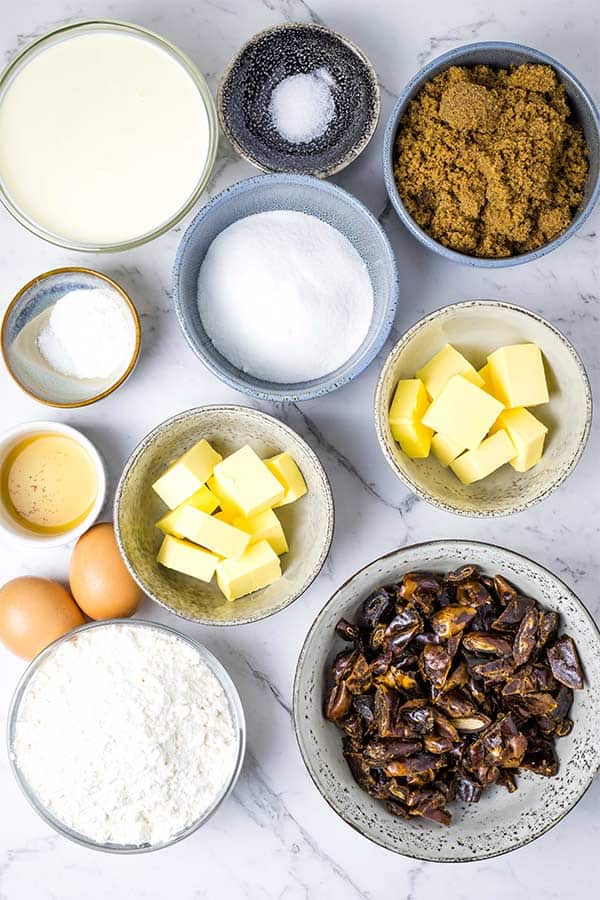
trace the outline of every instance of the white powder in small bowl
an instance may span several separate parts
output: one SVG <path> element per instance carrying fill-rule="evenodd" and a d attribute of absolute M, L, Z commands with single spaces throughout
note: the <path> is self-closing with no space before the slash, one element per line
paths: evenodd
<path fill-rule="evenodd" d="M 274 127 L 284 139 L 292 143 L 305 143 L 314 140 L 323 134 L 335 116 L 335 105 L 331 89 L 335 82 L 326 69 L 322 68 L 309 73 L 301 73 L 284 78 L 272 91 L 269 110 Z"/>
<path fill-rule="evenodd" d="M 232 774 L 237 747 L 230 707 L 220 682 L 193 646 L 171 633 L 144 626 L 109 624 L 84 631 L 59 645 L 42 662 L 25 689 L 17 713 L 13 749 L 16 766 L 41 804 L 65 825 L 95 842 L 137 846 L 167 842 L 198 820 L 219 795 Z"/>
<path fill-rule="evenodd" d="M 204 329 L 219 352 L 237 368 L 257 378 L 277 383 L 295 383 L 320 378 L 338 369 L 359 349 L 369 331 L 373 310 L 373 291 L 366 264 L 347 238 L 335 228 L 313 216 L 290 210 L 275 210 L 242 218 L 222 231 L 211 244 L 200 269 L 198 285 L 199 312 Z"/>

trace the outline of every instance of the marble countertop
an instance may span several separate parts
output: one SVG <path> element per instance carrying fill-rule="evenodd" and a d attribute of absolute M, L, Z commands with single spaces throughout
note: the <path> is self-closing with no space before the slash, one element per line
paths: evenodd
<path fill-rule="evenodd" d="M 191 839 L 159 853 L 135 857 L 115 857 L 87 851 L 58 837 L 30 810 L 13 781 L 5 754 L 0 754 L 0 900 L 126 900 L 205 900 L 276 900 L 378 898 L 422 899 L 483 897 L 489 900 L 593 898 L 600 882 L 600 785 L 597 780 L 573 812 L 550 833 L 522 850 L 496 860 L 462 866 L 427 864 L 396 856 L 368 843 L 336 817 L 313 787 L 298 753 L 291 722 L 291 687 L 298 650 L 315 615 L 336 587 L 362 565 L 402 544 L 447 537 L 479 539 L 510 547 L 536 559 L 566 580 L 595 614 L 600 615 L 598 592 L 600 533 L 599 427 L 572 477 L 542 505 L 506 520 L 468 520 L 445 514 L 412 497 L 389 470 L 378 447 L 371 417 L 374 382 L 395 337 L 427 312 L 457 299 L 502 298 L 539 311 L 567 335 L 582 356 L 595 389 L 600 391 L 599 210 L 566 246 L 531 265 L 488 272 L 454 265 L 433 257 L 407 234 L 387 202 L 380 165 L 383 125 L 398 93 L 416 69 L 446 49 L 474 40 L 505 39 L 532 45 L 560 59 L 598 98 L 600 19 L 594 0 L 509 0 L 491 5 L 475 0 L 425 0 L 415 7 L 386 0 L 349 3 L 339 0 L 263 0 L 120 0 L 88 0 L 22 0 L 3 4 L 0 53 L 7 62 L 18 48 L 62 21 L 98 16 L 132 20 L 160 32 L 187 51 L 206 75 L 213 92 L 226 63 L 243 42 L 262 27 L 285 21 L 319 21 L 347 34 L 363 48 L 379 72 L 383 120 L 367 152 L 335 180 L 361 198 L 384 224 L 397 254 L 401 278 L 401 300 L 393 336 L 376 361 L 355 382 L 326 397 L 299 405 L 256 404 L 295 427 L 318 453 L 333 483 L 338 524 L 329 561 L 311 589 L 285 612 L 255 625 L 223 630 L 189 626 L 185 630 L 203 642 L 229 667 L 247 712 L 249 745 L 244 771 L 235 792 L 213 819 Z M 98 404 L 80 411 L 50 411 L 30 400 L 0 370 L 0 430 L 23 420 L 52 417 L 84 429 L 108 461 L 110 500 L 125 459 L 142 436 L 159 421 L 190 406 L 218 402 L 253 403 L 218 382 L 197 362 L 178 328 L 170 296 L 170 268 L 185 222 L 149 245 L 127 253 L 93 258 L 52 247 L 23 230 L 0 208 L 1 310 L 21 285 L 36 274 L 61 265 L 91 265 L 116 278 L 131 294 L 142 317 L 143 341 L 140 365 L 124 388 Z M 0 544 L 1 581 L 26 573 L 66 578 L 69 550 L 17 553 Z M 208 195 L 255 173 L 223 140 Z M 9 700 L 24 663 L 0 651 L 0 730 L 4 729 Z M 173 620 L 148 600 L 140 614 L 163 621 Z"/>

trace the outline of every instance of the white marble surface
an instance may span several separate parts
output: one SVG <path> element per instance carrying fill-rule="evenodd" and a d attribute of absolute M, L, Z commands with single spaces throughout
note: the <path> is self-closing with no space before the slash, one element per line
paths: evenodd
<path fill-rule="evenodd" d="M 465 866 L 425 864 L 389 854 L 358 836 L 334 815 L 316 792 L 301 762 L 291 726 L 291 687 L 297 653 L 313 617 L 337 585 L 361 565 L 403 543 L 452 536 L 487 540 L 527 553 L 562 576 L 598 615 L 600 481 L 597 469 L 600 440 L 598 427 L 573 477 L 542 506 L 504 521 L 461 520 L 416 501 L 388 470 L 377 445 L 371 417 L 372 395 L 384 352 L 356 382 L 321 400 L 284 408 L 263 404 L 302 433 L 320 456 L 332 480 L 339 522 L 329 562 L 313 588 L 284 613 L 254 626 L 222 631 L 196 627 L 186 629 L 212 649 L 232 672 L 247 711 L 250 749 L 236 793 L 205 828 L 187 841 L 161 853 L 125 858 L 94 854 L 57 837 L 35 816 L 16 789 L 4 754 L 0 755 L 0 900 L 196 899 L 266 900 L 335 899 L 396 897 L 408 900 L 483 897 L 487 900 L 596 897 L 600 874 L 600 785 L 596 782 L 576 809 L 548 835 L 506 858 Z M 598 98 L 598 7 L 592 0 L 508 0 L 491 6 L 478 0 L 426 0 L 413 6 L 388 0 L 348 3 L 343 0 L 315 0 L 311 7 L 299 0 L 128 0 L 120 3 L 70 0 L 1 0 L 0 52 L 7 62 L 16 49 L 61 21 L 93 16 L 121 18 L 145 25 L 175 41 L 199 63 L 213 90 L 228 59 L 257 29 L 286 20 L 318 20 L 350 35 L 372 59 L 382 82 L 383 120 L 367 153 L 336 180 L 359 196 L 382 220 L 398 253 L 402 294 L 395 335 L 431 309 L 461 298 L 499 298 L 515 301 L 546 316 L 567 334 L 581 354 L 596 388 L 600 390 L 598 210 L 569 244 L 534 265 L 487 273 L 444 263 L 425 251 L 405 232 L 387 205 L 379 161 L 383 126 L 396 96 L 414 70 L 443 50 L 476 39 L 511 39 L 543 49 L 567 64 Z M 1 309 L 21 285 L 37 273 L 65 264 L 95 265 L 120 281 L 131 293 L 142 315 L 144 349 L 136 373 L 120 392 L 87 410 L 50 414 L 83 429 L 97 444 L 110 465 L 110 496 L 125 459 L 138 440 L 159 421 L 190 406 L 214 402 L 248 402 L 202 370 L 178 329 L 170 298 L 170 269 L 183 225 L 146 247 L 124 254 L 94 258 L 53 248 L 27 233 L 0 210 Z M 0 545 L 1 581 L 27 572 L 65 579 L 69 550 L 25 554 Z M 0 429 L 26 419 L 47 417 L 49 412 L 29 399 L 0 370 Z M 209 194 L 255 173 L 223 141 Z M 0 655 L 0 728 L 23 663 L 3 651 Z M 166 621 L 170 618 L 148 601 L 141 614 Z"/>

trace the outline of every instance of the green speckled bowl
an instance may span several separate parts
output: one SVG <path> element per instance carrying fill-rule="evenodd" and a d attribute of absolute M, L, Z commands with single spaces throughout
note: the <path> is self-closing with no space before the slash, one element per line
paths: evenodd
<path fill-rule="evenodd" d="M 270 416 L 252 408 L 231 405 L 200 407 L 183 412 L 160 424 L 143 439 L 127 461 L 116 492 L 114 514 L 115 529 L 120 550 L 130 572 L 145 593 L 161 605 L 185 619 L 207 625 L 233 625 L 254 622 L 280 611 L 300 596 L 318 575 L 328 554 L 333 534 L 334 512 L 332 492 L 325 472 L 314 452 L 292 429 Z M 213 581 L 209 584 L 160 566 L 155 559 L 163 536 L 154 524 L 165 513 L 166 507 L 152 489 L 152 485 L 167 466 L 201 438 L 206 438 L 224 457 L 248 443 L 262 459 L 286 450 L 294 457 L 306 481 L 308 492 L 302 499 L 277 510 L 291 550 L 281 558 L 282 577 L 267 587 L 232 602 L 227 601 Z"/>

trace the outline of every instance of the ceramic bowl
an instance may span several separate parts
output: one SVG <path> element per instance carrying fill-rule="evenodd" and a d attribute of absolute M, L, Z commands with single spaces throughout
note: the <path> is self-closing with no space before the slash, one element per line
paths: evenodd
<path fill-rule="evenodd" d="M 198 180 L 186 201 L 167 221 L 160 222 L 144 234 L 123 241 L 89 243 L 49 231 L 31 216 L 20 208 L 0 178 L 0 200 L 15 219 L 33 233 L 50 243 L 69 249 L 85 252 L 115 252 L 134 248 L 154 239 L 169 230 L 187 214 L 200 197 L 210 178 L 216 157 L 219 132 L 216 111 L 210 90 L 203 76 L 189 57 L 162 36 L 138 25 L 109 19 L 69 22 L 37 38 L 18 53 L 0 74 L 0 103 L 13 78 L 40 53 L 73 36 L 101 32 L 139 37 L 155 47 L 158 52 L 165 53 L 181 66 L 191 78 L 198 92 L 198 102 L 206 110 L 208 139 L 205 159 L 198 162 Z M 147 190 L 154 189 L 150 183 Z"/>
<path fill-rule="evenodd" d="M 592 404 L 590 385 L 581 359 L 566 338 L 548 322 L 532 312 L 504 302 L 481 300 L 456 303 L 435 311 L 418 322 L 403 335 L 386 360 L 377 385 L 375 399 L 375 422 L 378 439 L 385 458 L 397 476 L 416 494 L 445 511 L 470 516 L 501 516 L 519 512 L 548 497 L 572 472 L 585 448 L 591 426 Z M 433 455 L 426 459 L 414 460 L 407 457 L 393 438 L 389 427 L 388 413 L 397 382 L 402 378 L 414 378 L 416 371 L 447 343 L 452 344 L 478 368 L 484 365 L 487 355 L 500 346 L 525 342 L 535 342 L 543 352 L 551 402 L 534 408 L 533 412 L 549 429 L 541 462 L 527 472 L 519 474 L 508 464 L 486 478 L 471 485 L 463 485 L 449 468 L 443 468 Z"/>
<path fill-rule="evenodd" d="M 66 532 L 58 534 L 37 534 L 21 526 L 11 514 L 0 493 L 0 536 L 6 538 L 8 542 L 22 548 L 37 550 L 54 548 L 71 542 L 88 530 L 98 517 L 102 509 L 106 493 L 106 472 L 102 458 L 90 440 L 77 430 L 65 424 L 49 421 L 31 421 L 11 427 L 0 435 L 0 474 L 5 459 L 16 446 L 23 441 L 40 434 L 48 433 L 64 435 L 73 439 L 88 453 L 95 469 L 97 481 L 97 494 L 93 505 L 85 519 L 76 527 Z"/>
<path fill-rule="evenodd" d="M 114 516 L 116 535 L 121 552 L 130 572 L 145 593 L 161 605 L 187 620 L 209 625 L 236 625 L 257 621 L 284 609 L 302 594 L 318 575 L 328 554 L 333 534 L 334 512 L 332 492 L 326 475 L 315 453 L 291 428 L 258 410 L 236 406 L 207 406 L 183 412 L 164 422 L 147 435 L 133 452 L 126 464 L 116 492 Z M 232 602 L 227 601 L 214 581 L 208 584 L 165 568 L 155 562 L 162 535 L 154 525 L 166 508 L 151 486 L 167 466 L 201 438 L 206 438 L 224 457 L 248 443 L 262 459 L 286 450 L 293 456 L 304 476 L 309 491 L 303 498 L 277 510 L 290 547 L 289 553 L 281 557 L 282 577 L 268 587 Z"/>
<path fill-rule="evenodd" d="M 236 688 L 227 671 L 208 649 L 188 636 L 165 625 L 140 619 L 112 619 L 99 622 L 91 622 L 59 638 L 42 651 L 29 665 L 18 683 L 9 709 L 7 734 L 9 759 L 13 773 L 19 786 L 32 807 L 45 822 L 62 836 L 89 849 L 124 855 L 156 851 L 172 845 L 188 837 L 204 825 L 233 790 L 241 771 L 245 752 L 246 734 L 244 711 Z M 172 635 L 193 649 L 216 677 L 223 690 L 228 703 L 234 730 L 236 746 L 235 762 L 227 780 L 223 784 L 217 797 L 195 822 L 166 842 L 158 844 L 129 845 L 110 843 L 99 843 L 67 826 L 51 812 L 29 784 L 19 765 L 19 759 L 14 750 L 16 726 L 18 721 L 20 705 L 32 679 L 56 649 L 65 643 L 76 642 L 79 634 L 89 629 L 116 627 L 122 628 L 149 629 Z"/>
<path fill-rule="evenodd" d="M 350 194 L 335 185 L 301 175 L 263 175 L 237 183 L 217 196 L 200 211 L 187 230 L 178 248 L 173 275 L 173 296 L 180 325 L 190 346 L 210 371 L 231 387 L 260 399 L 279 401 L 298 401 L 317 397 L 336 389 L 356 377 L 371 363 L 385 342 L 394 320 L 398 294 L 398 275 L 393 251 L 381 226 L 364 205 Z M 362 344 L 346 363 L 330 374 L 310 381 L 285 384 L 260 380 L 235 367 L 218 352 L 202 326 L 197 301 L 197 286 L 200 267 L 213 240 L 226 228 L 241 218 L 270 210 L 294 210 L 314 216 L 335 227 L 351 242 L 366 264 L 373 288 L 374 307 L 370 328 Z"/>
<path fill-rule="evenodd" d="M 327 177 L 341 170 L 357 158 L 370 141 L 378 121 L 380 109 L 379 90 L 376 73 L 365 55 L 347 38 L 325 27 L 312 23 L 288 23 L 269 28 L 257 34 L 240 49 L 225 71 L 218 90 L 217 107 L 221 127 L 239 154 L 261 170 L 269 172 L 288 172 Z M 284 78 L 325 68 L 335 82 L 331 87 L 335 106 L 334 118 L 322 135 L 309 142 L 293 143 L 282 137 L 273 125 L 269 109 L 272 91 Z"/>
<path fill-rule="evenodd" d="M 429 249 L 448 260 L 482 268 L 498 268 L 517 265 L 536 260 L 565 243 L 582 225 L 590 214 L 600 195 L 600 116 L 592 97 L 572 73 L 556 60 L 541 51 L 515 43 L 490 41 L 470 44 L 450 50 L 430 62 L 411 79 L 400 95 L 389 118 L 384 136 L 383 153 L 384 178 L 389 197 L 398 216 L 413 236 Z M 481 64 L 497 67 L 507 67 L 524 64 L 539 64 L 551 66 L 555 70 L 584 133 L 589 152 L 589 170 L 582 203 L 568 228 L 552 241 L 534 251 L 505 258 L 483 258 L 471 256 L 452 250 L 437 242 L 415 222 L 404 206 L 397 189 L 393 173 L 394 144 L 400 122 L 410 103 L 426 83 L 443 71 L 453 66 L 472 66 Z"/>
<path fill-rule="evenodd" d="M 4 361 L 11 376 L 26 393 L 41 403 L 58 408 L 73 408 L 87 406 L 109 395 L 124 383 L 135 367 L 140 352 L 141 336 L 139 316 L 131 299 L 117 283 L 102 273 L 80 267 L 66 267 L 49 271 L 36 277 L 22 287 L 7 307 L 1 326 L 0 341 Z M 70 292 L 76 290 L 90 290 L 99 287 L 118 301 L 125 315 L 125 326 L 130 330 L 132 353 L 121 369 L 111 374 L 108 378 L 80 379 L 64 375 L 52 369 L 37 349 L 36 336 L 46 323 L 55 303 Z"/>
<path fill-rule="evenodd" d="M 455 540 L 430 542 L 402 548 L 367 565 L 341 586 L 320 612 L 310 630 L 299 657 L 294 686 L 294 723 L 302 756 L 315 785 L 332 809 L 358 832 L 383 847 L 406 856 L 436 862 L 465 862 L 501 855 L 534 840 L 560 821 L 575 805 L 591 783 L 600 763 L 600 636 L 596 624 L 579 599 L 561 580 L 538 564 L 514 552 L 482 543 Z M 354 781 L 342 754 L 342 735 L 337 727 L 323 718 L 323 702 L 328 685 L 326 673 L 336 653 L 349 646 L 334 634 L 335 623 L 342 617 L 353 620 L 362 601 L 375 587 L 398 580 L 405 572 L 422 570 L 446 572 L 474 562 L 488 575 L 501 574 L 544 607 L 560 613 L 562 629 L 575 639 L 585 672 L 586 688 L 576 692 L 571 714 L 574 722 L 571 734 L 555 742 L 560 766 L 557 777 L 547 778 L 524 772 L 518 776 L 518 790 L 510 795 L 502 786 L 488 789 L 477 804 L 451 803 L 452 823 L 448 828 L 423 820 L 402 820 L 388 813 L 383 804 L 369 797 Z"/>

